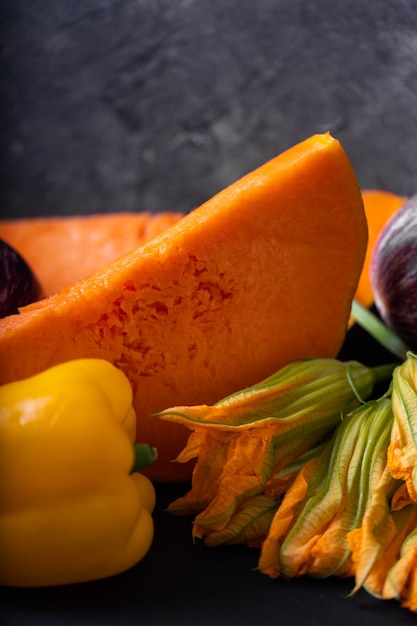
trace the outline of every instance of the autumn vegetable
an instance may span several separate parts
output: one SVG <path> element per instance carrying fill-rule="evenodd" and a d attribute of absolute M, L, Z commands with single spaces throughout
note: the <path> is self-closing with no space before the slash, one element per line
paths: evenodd
<path fill-rule="evenodd" d="M 168 212 L 155 214 L 141 212 L 49 217 L 0 220 L 0 236 L 30 261 L 30 265 L 42 279 L 45 296 L 49 296 L 98 271 L 118 258 L 150 240 L 166 230 L 184 216 L 180 213 Z M 385 190 L 365 189 L 361 191 L 368 228 L 368 241 L 365 259 L 355 294 L 355 298 L 364 306 L 369 306 L 374 302 L 370 280 L 370 262 L 377 238 L 388 221 L 401 206 L 406 202 L 406 198 Z M 52 254 L 55 262 L 49 262 Z"/>
<path fill-rule="evenodd" d="M 376 243 L 379 236 L 387 223 L 406 201 L 406 197 L 395 194 L 387 190 L 377 189 L 363 189 L 362 192 L 363 203 L 368 226 L 368 241 L 366 254 L 361 274 L 355 294 L 355 298 L 363 307 L 370 307 L 374 301 L 374 296 L 372 290 L 370 271 L 371 261 Z M 0 233 L 1 231 L 1 221 L 0 223 Z"/>
<path fill-rule="evenodd" d="M 397 599 L 405 607 L 417 613 L 417 444 L 415 436 L 417 425 L 417 356 L 409 352 L 406 361 L 396 368 L 393 375 L 392 398 L 393 422 L 387 454 L 384 478 L 375 489 L 370 504 L 365 513 L 361 527 L 348 534 L 348 540 L 351 548 L 356 580 L 354 592 L 362 586 L 373 595 L 385 599 Z"/>
<path fill-rule="evenodd" d="M 144 244 L 169 228 L 183 217 L 181 213 L 165 212 L 154 214 L 146 212 L 135 213 L 131 212 L 105 214 L 43 217 L 0 220 L 0 237 L 18 251 L 25 258 L 42 285 L 45 296 L 50 296 L 80 280 L 95 273 L 127 253 Z"/>
<path fill-rule="evenodd" d="M 127 569 L 139 561 L 149 549 L 153 538 L 153 524 L 151 513 L 155 504 L 155 491 L 150 481 L 143 474 L 131 473 L 135 458 L 132 443 L 135 437 L 136 424 L 130 384 L 124 374 L 104 360 L 87 359 L 68 362 L 49 369 L 33 377 L 0 387 L 0 466 L 1 472 L 0 497 L 1 503 L 0 526 L 0 584 L 14 586 L 47 586 L 86 581 L 110 576 Z M 148 457 L 149 450 L 141 446 L 138 453 Z"/>
<path fill-rule="evenodd" d="M 372 595 L 380 599 L 399 601 L 404 608 L 417 612 L 416 583 L 416 560 L 417 506 L 409 504 L 400 508 L 394 508 L 390 502 L 389 493 L 392 489 L 392 482 L 386 474 L 371 499 L 363 518 L 361 527 L 349 532 L 348 539 L 355 578 L 355 584 L 350 595 L 354 595 L 362 587 Z M 390 501 L 395 500 L 396 491 Z"/>
<path fill-rule="evenodd" d="M 313 359 L 305 361 L 297 361 L 281 369 L 273 376 L 251 387 L 230 396 L 212 406 L 172 407 L 160 413 L 159 418 L 183 424 L 193 431 L 186 447 L 177 458 L 178 463 L 197 456 L 190 492 L 170 505 L 169 511 L 179 514 L 197 514 L 193 526 L 193 534 L 212 546 L 222 543 L 247 542 L 260 544 L 267 536 L 268 526 L 259 533 L 258 518 L 264 506 L 263 515 L 276 509 L 281 496 L 287 489 L 300 469 L 300 460 L 307 461 L 311 452 L 313 457 L 320 452 L 322 442 L 344 419 L 344 415 L 359 404 L 358 397 L 369 397 L 376 381 L 390 376 L 392 366 L 370 369 L 357 362 L 342 362 L 335 359 Z M 258 508 L 256 516 L 251 515 L 250 511 L 254 503 L 253 498 L 260 495 L 264 496 L 262 503 L 255 501 Z M 245 513 L 243 517 L 244 525 L 237 523 L 243 506 Z M 247 519 L 256 520 L 256 535 Z"/>
<path fill-rule="evenodd" d="M 417 356 L 410 352 L 405 362 L 395 370 L 393 377 L 393 389 L 392 396 L 393 408 L 395 417 L 388 457 L 388 461 L 391 474 L 395 477 L 403 480 L 410 501 L 417 504 L 417 441 L 416 437 L 417 429 Z"/>
<path fill-rule="evenodd" d="M 23 255 L 41 280 L 45 296 L 49 296 L 96 272 L 125 254 L 155 237 L 180 220 L 184 215 L 180 213 L 169 212 L 153 214 L 147 212 L 131 213 L 122 213 L 25 218 L 0 220 L 0 236 Z M 406 198 L 386 190 L 374 189 L 365 189 L 361 191 L 368 228 L 368 241 L 365 259 L 355 294 L 355 298 L 364 306 L 369 306 L 374 302 L 370 280 L 370 263 L 377 238 L 388 221 L 401 206 L 406 202 Z M 49 262 L 52 254 L 55 263 Z"/>
<path fill-rule="evenodd" d="M 377 310 L 388 327 L 392 330 L 413 349 L 417 348 L 417 195 L 406 202 L 402 208 L 390 219 L 377 241 L 371 264 L 371 282 Z"/>
<path fill-rule="evenodd" d="M 12 247 L 4 241 L 0 239 L 0 318 L 17 313 L 19 308 L 25 305 L 39 300 L 43 295 L 42 288 L 32 269 L 21 255 Z"/>
<path fill-rule="evenodd" d="M 344 340 L 353 297 L 366 251 L 367 230 L 361 195 L 353 169 L 339 142 L 327 134 L 314 136 L 293 147 L 225 189 L 152 240 L 63 292 L 23 309 L 18 316 L 10 316 L 0 322 L 0 382 L 4 383 L 30 376 L 54 364 L 76 358 L 104 358 L 120 368 L 128 378 L 134 391 L 133 405 L 137 414 L 137 437 L 157 448 L 160 455 L 147 474 L 154 479 L 166 481 L 189 479 L 193 465 L 171 463 L 186 443 L 188 431 L 183 425 L 164 423 L 152 414 L 174 405 L 211 404 L 268 376 L 294 358 L 302 356 L 335 357 Z"/>
<path fill-rule="evenodd" d="M 367 368 L 359 363 L 320 359 L 293 363 L 266 380 L 211 406 L 173 407 L 160 413 L 159 418 L 182 422 L 192 431 L 187 445 L 178 458 L 178 462 L 197 457 L 190 491 L 170 504 L 169 509 L 173 514 L 194 515 L 192 536 L 203 539 L 207 546 L 241 543 L 260 549 L 258 571 L 273 578 L 283 575 L 289 577 L 308 575 L 322 578 L 335 575 L 354 578 L 352 594 L 362 587 L 377 597 L 398 600 L 402 606 L 417 612 L 417 444 L 414 436 L 417 428 L 417 356 L 409 352 L 403 364 Z M 388 390 L 380 399 L 372 399 L 373 385 L 384 380 Z"/>
<path fill-rule="evenodd" d="M 273 577 L 280 575 L 291 577 L 307 574 L 323 578 L 331 575 L 348 576 L 354 574 L 348 539 L 348 532 L 359 527 L 368 504 L 380 482 L 385 480 L 386 457 L 392 422 L 391 402 L 385 398 L 381 402 L 358 408 L 347 415 L 340 422 L 333 436 L 320 455 L 308 462 L 300 471 L 286 493 L 270 526 L 267 538 L 263 544 L 259 561 L 259 571 Z"/>

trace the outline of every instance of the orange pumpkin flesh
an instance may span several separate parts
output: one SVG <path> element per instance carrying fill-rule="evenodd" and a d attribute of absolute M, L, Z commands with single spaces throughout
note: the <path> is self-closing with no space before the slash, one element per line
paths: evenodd
<path fill-rule="evenodd" d="M 138 439 L 158 447 L 159 459 L 147 472 L 154 481 L 189 480 L 192 467 L 171 462 L 183 448 L 189 433 L 184 427 L 159 420 L 151 414 L 173 405 L 212 403 L 235 391 L 263 379 L 292 359 L 302 356 L 336 356 L 345 337 L 351 305 L 365 255 L 367 229 L 360 190 L 351 165 L 339 142 L 327 134 L 314 136 L 293 147 L 231 185 L 152 240 L 58 294 L 24 308 L 20 314 L 0 320 L 0 383 L 23 378 L 60 362 L 79 357 L 98 357 L 108 359 L 124 371 L 132 383 L 138 422 Z"/>
<path fill-rule="evenodd" d="M 96 272 L 125 254 L 155 237 L 180 220 L 184 215 L 180 213 L 169 212 L 156 214 L 142 213 L 123 213 L 0 220 L 0 237 L 20 253 L 26 260 L 42 284 L 44 295 L 49 296 Z M 370 262 L 377 238 L 387 222 L 404 203 L 407 198 L 385 190 L 367 189 L 361 191 L 368 227 L 368 241 L 367 250 L 355 297 L 361 304 L 368 307 L 374 304 L 369 272 Z"/>
<path fill-rule="evenodd" d="M 0 237 L 16 250 L 26 261 L 41 284 L 45 296 L 49 296 L 96 272 L 125 254 L 145 243 L 167 229 L 183 216 L 179 213 L 164 213 L 154 214 L 144 212 L 140 213 L 119 213 L 82 216 L 66 216 L 35 218 L 0 220 Z"/>

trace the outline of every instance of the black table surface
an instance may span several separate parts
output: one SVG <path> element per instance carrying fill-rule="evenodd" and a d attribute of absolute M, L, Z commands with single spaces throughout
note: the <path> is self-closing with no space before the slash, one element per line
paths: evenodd
<path fill-rule="evenodd" d="M 2 79 L 0 152 L 1 216 L 11 217 L 137 210 L 189 210 L 253 168 L 309 135 L 329 130 L 344 144 L 362 187 L 384 188 L 405 196 L 417 192 L 417 3 L 413 0 L 314 0 L 229 0 L 99 0 L 63 2 L 52 0 L 4 0 L 0 11 L 2 43 Z M 47 589 L 0 589 L 0 622 L 4 625 L 47 626 L 127 624 L 172 625 L 251 624 L 386 626 L 417 623 L 414 615 L 393 602 L 379 601 L 363 591 L 348 599 L 352 580 L 270 579 L 256 571 L 258 551 L 241 546 L 210 549 L 191 540 L 191 519 L 172 517 L 165 510 L 167 504 L 187 489 L 189 485 L 159 485 L 155 516 L 155 540 L 147 556 L 135 568 L 107 580 Z M 357 328 L 350 332 L 341 355 L 371 364 L 381 362 L 388 356 Z"/>
<path fill-rule="evenodd" d="M 155 515 L 156 539 L 148 555 L 136 567 L 116 577 L 90 583 L 46 589 L 4 589 L 0 590 L 1 622 L 4 626 L 97 626 L 142 624 L 156 626 L 199 626 L 263 624 L 269 626 L 280 624 L 287 626 L 391 626 L 416 624 L 416 615 L 400 607 L 395 602 L 377 600 L 362 590 L 350 599 L 346 597 L 352 588 L 352 581 L 334 578 L 319 580 L 305 578 L 292 580 L 279 579 L 271 580 L 256 571 L 257 551 L 243 546 L 233 546 L 211 549 L 191 541 L 191 519 L 172 517 L 162 510 L 186 485 L 158 489 L 158 509 Z"/>

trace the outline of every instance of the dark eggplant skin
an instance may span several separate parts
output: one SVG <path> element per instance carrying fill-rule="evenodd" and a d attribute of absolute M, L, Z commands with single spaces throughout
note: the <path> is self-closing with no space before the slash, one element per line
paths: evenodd
<path fill-rule="evenodd" d="M 417 350 L 417 194 L 411 197 L 388 222 L 377 240 L 371 262 L 370 273 L 375 305 L 380 316 L 387 326 L 397 334 L 413 351 Z"/>
<path fill-rule="evenodd" d="M 19 253 L 4 241 L 0 239 L 0 319 L 9 315 L 18 313 L 18 308 L 37 301 L 43 297 L 42 287 L 33 272 L 26 262 Z"/>

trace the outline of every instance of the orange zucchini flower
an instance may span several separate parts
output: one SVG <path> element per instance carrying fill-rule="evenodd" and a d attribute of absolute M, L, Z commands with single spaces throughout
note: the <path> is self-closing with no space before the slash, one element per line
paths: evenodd
<path fill-rule="evenodd" d="M 379 375 L 387 376 L 387 369 L 372 369 L 354 361 L 344 363 L 335 359 L 320 358 L 293 362 L 262 382 L 232 395 L 212 406 L 173 407 L 158 414 L 161 418 L 183 424 L 193 431 L 186 447 L 176 460 L 181 461 L 197 458 L 190 491 L 169 506 L 170 512 L 180 514 L 197 514 L 193 526 L 193 536 L 205 539 L 208 546 L 223 543 L 249 542 L 253 545 L 260 544 L 266 536 L 280 497 L 308 456 L 315 456 L 318 443 L 328 436 L 341 421 L 344 413 L 359 405 L 358 395 L 368 398 Z M 249 523 L 253 514 L 254 524 Z"/>
<path fill-rule="evenodd" d="M 407 512 L 409 516 L 407 520 L 407 524 L 402 525 L 403 536 L 408 529 L 410 531 L 403 541 L 401 547 L 400 552 L 396 561 L 389 569 L 384 585 L 382 595 L 383 599 L 396 599 L 400 601 L 402 606 L 412 611 L 417 612 L 417 506 L 410 505 Z"/>
<path fill-rule="evenodd" d="M 355 586 L 351 595 L 362 587 L 372 595 L 381 599 L 395 599 L 400 601 L 403 606 L 417 612 L 417 505 L 411 504 L 394 511 L 389 509 L 389 498 L 385 498 L 380 489 L 365 517 L 362 528 L 356 530 L 349 533 L 348 538 L 352 551 L 352 558 L 355 568 Z"/>
<path fill-rule="evenodd" d="M 389 399 L 384 398 L 379 401 L 363 405 L 348 414 L 336 429 L 332 438 L 320 455 L 310 461 L 302 468 L 289 488 L 273 520 L 267 537 L 262 546 L 259 564 L 260 571 L 272 577 L 283 575 L 293 577 L 306 574 L 318 577 L 326 577 L 331 575 L 350 576 L 354 574 L 351 551 L 347 537 L 350 531 L 359 527 L 375 490 L 385 475 L 387 450 L 389 443 L 392 420 L 391 404 Z"/>
<path fill-rule="evenodd" d="M 388 466 L 393 476 L 404 480 L 409 498 L 412 502 L 417 503 L 417 356 L 409 352 L 403 364 L 395 369 L 393 375 L 393 382 L 392 399 L 394 415 L 394 423 L 392 433 L 391 442 L 388 453 Z"/>

